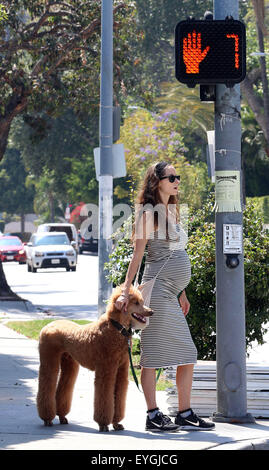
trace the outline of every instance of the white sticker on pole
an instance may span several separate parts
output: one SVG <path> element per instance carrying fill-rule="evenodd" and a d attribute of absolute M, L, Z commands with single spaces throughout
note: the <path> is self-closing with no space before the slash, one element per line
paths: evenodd
<path fill-rule="evenodd" d="M 226 254 L 232 253 L 235 254 L 241 254 L 242 252 L 242 225 L 236 224 L 223 224 L 223 253 Z"/>
<path fill-rule="evenodd" d="M 216 212 L 241 212 L 240 187 L 240 171 L 231 170 L 227 171 L 215 171 L 215 208 Z"/>

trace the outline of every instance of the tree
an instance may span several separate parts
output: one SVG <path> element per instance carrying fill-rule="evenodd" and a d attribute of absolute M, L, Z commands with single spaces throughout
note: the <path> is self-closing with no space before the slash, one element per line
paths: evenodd
<path fill-rule="evenodd" d="M 63 216 L 65 207 L 64 201 L 64 197 L 61 193 L 61 189 L 59 187 L 57 183 L 57 179 L 53 170 L 49 170 L 45 167 L 43 170 L 42 174 L 38 180 L 33 182 L 36 192 L 34 204 L 35 213 L 41 214 L 40 218 L 39 223 L 51 222 L 55 222 L 55 216 L 59 215 Z M 59 204 L 61 200 L 62 204 Z M 31 181 L 29 177 L 28 180 Z"/>
<path fill-rule="evenodd" d="M 72 109 L 65 109 L 61 115 L 54 117 L 41 113 L 35 118 L 26 114 L 23 118 L 19 117 L 14 120 L 9 137 L 9 142 L 20 150 L 25 165 L 29 173 L 29 177 L 38 188 L 40 179 L 46 179 L 49 173 L 53 174 L 55 200 L 63 201 L 65 206 L 68 202 L 76 203 L 81 200 L 97 203 L 98 199 L 98 189 L 93 158 L 93 147 L 98 146 L 98 119 L 95 112 L 89 111 L 88 116 L 78 118 Z M 39 215 L 42 206 L 36 203 Z"/>
<path fill-rule="evenodd" d="M 126 164 L 128 176 L 131 178 L 132 193 L 132 204 L 134 201 L 135 195 L 142 180 L 147 167 L 159 160 L 165 160 L 174 166 L 177 172 L 182 178 L 183 184 L 180 190 L 180 200 L 182 204 L 192 204 L 196 207 L 200 207 L 209 185 L 206 166 L 203 162 L 199 162 L 193 165 L 184 157 L 188 149 L 184 145 L 181 133 L 180 109 L 175 109 L 159 114 L 152 113 L 146 110 L 140 109 L 125 118 L 124 124 L 121 129 L 121 136 L 120 141 L 124 144 L 126 156 Z"/>
<path fill-rule="evenodd" d="M 245 79 L 241 84 L 243 96 L 252 110 L 256 120 L 264 134 L 265 142 L 265 151 L 269 157 L 269 90 L 265 55 L 261 55 L 257 58 L 256 56 L 251 56 L 251 53 L 265 53 L 265 44 L 268 49 L 268 33 L 265 14 L 265 4 L 264 0 L 252 0 L 253 9 L 249 6 L 245 20 L 247 24 L 247 41 L 248 47 L 247 68 L 248 72 Z M 256 28 L 257 40 L 253 39 Z"/>
<path fill-rule="evenodd" d="M 265 140 L 264 135 L 257 122 L 250 107 L 243 102 L 241 107 L 242 123 L 242 159 L 245 196 L 248 197 L 263 196 L 268 195 L 269 181 L 269 161 L 264 151 L 265 145 Z"/>
<path fill-rule="evenodd" d="M 100 29 L 101 20 L 100 15 L 101 0 L 69 0 L 69 2 L 48 0 L 2 0 L 1 4 L 5 14 L 0 23 L 0 54 L 1 58 L 0 73 L 1 96 L 0 135 L 0 159 L 4 156 L 11 124 L 15 117 L 24 112 L 46 111 L 50 115 L 67 105 L 74 108 L 78 114 L 86 112 L 89 107 L 98 105 L 99 85 Z M 114 22 L 115 45 L 114 51 L 115 67 L 115 85 L 120 95 L 122 88 L 128 93 L 128 86 L 123 80 L 123 72 L 134 63 L 133 49 L 128 49 L 128 41 L 133 41 L 137 34 L 133 3 L 129 1 L 124 3 L 119 0 L 114 0 Z"/>
<path fill-rule="evenodd" d="M 54 116 L 61 114 L 63 108 L 72 108 L 78 117 L 85 116 L 90 108 L 98 109 L 99 96 L 101 0 L 72 0 L 64 1 L 42 0 L 1 0 L 0 22 L 0 160 L 2 159 L 7 147 L 11 125 L 17 116 L 23 115 L 39 137 L 45 132 L 46 120 L 43 115 Z M 135 77 L 124 83 L 124 71 L 133 68 L 135 51 L 127 45 L 136 41 L 138 36 L 134 4 L 129 0 L 124 3 L 119 0 L 114 0 L 114 54 L 115 76 L 115 99 L 118 100 L 129 93 L 129 89 L 136 90 L 142 97 L 145 84 Z M 0 266 L 0 283 L 6 294 L 7 290 L 2 266 Z M 138 75 L 141 67 L 137 64 L 136 68 Z M 147 101 L 149 93 L 145 92 Z"/>
<path fill-rule="evenodd" d="M 33 188 L 27 188 L 26 181 L 27 175 L 19 151 L 11 148 L 6 152 L 5 159 L 0 164 L 0 211 L 6 211 L 15 212 L 22 215 L 27 211 L 32 210 L 34 194 Z M 21 300 L 22 299 L 11 290 L 6 280 L 2 262 L 0 260 L 0 298 L 2 299 L 9 298 Z"/>
<path fill-rule="evenodd" d="M 147 67 L 148 73 L 151 77 L 152 85 L 158 95 L 159 83 L 170 80 L 174 75 L 174 30 L 176 25 L 179 21 L 184 20 L 189 16 L 193 16 L 197 19 L 203 18 L 204 12 L 212 7 L 212 0 L 201 1 L 193 0 L 161 0 L 157 1 L 153 0 L 135 0 L 141 29 L 143 32 L 141 47 L 145 52 L 147 59 L 145 66 Z"/>
<path fill-rule="evenodd" d="M 10 147 L 6 152 L 4 160 L 0 164 L 0 211 L 17 214 L 21 216 L 22 227 L 21 231 L 24 232 L 24 215 L 28 212 L 32 212 L 33 208 L 34 190 L 33 186 L 27 186 L 27 174 L 19 150 Z"/>

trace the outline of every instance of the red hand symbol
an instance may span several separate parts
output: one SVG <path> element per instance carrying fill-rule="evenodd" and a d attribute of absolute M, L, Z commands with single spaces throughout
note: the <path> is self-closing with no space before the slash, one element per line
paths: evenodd
<path fill-rule="evenodd" d="M 199 73 L 199 64 L 203 61 L 207 54 L 210 48 L 208 45 L 202 53 L 201 38 L 201 33 L 197 34 L 195 30 L 191 33 L 188 33 L 188 38 L 183 38 L 183 59 L 186 66 L 186 74 L 195 74 Z"/>

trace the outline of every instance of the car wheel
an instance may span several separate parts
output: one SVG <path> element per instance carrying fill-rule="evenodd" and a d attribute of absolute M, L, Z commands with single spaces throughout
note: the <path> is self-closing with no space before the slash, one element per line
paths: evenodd
<path fill-rule="evenodd" d="M 31 272 L 31 267 L 27 262 L 27 271 L 30 272 Z"/>
<path fill-rule="evenodd" d="M 74 267 L 72 267 L 71 269 L 74 273 L 76 270 L 76 266 Z"/>
<path fill-rule="evenodd" d="M 70 271 L 70 267 L 66 267 L 66 271 L 69 272 Z"/>
<path fill-rule="evenodd" d="M 37 268 L 36 268 L 32 266 L 32 273 L 36 273 L 37 272 Z"/>

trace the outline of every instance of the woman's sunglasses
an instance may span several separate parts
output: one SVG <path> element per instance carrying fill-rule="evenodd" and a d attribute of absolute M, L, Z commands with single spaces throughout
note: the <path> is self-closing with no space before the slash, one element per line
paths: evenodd
<path fill-rule="evenodd" d="M 172 175 L 171 173 L 171 175 L 160 177 L 160 180 L 162 180 L 166 178 L 168 178 L 170 183 L 174 183 L 176 178 L 177 179 L 178 179 L 179 182 L 180 180 L 180 175 Z"/>

